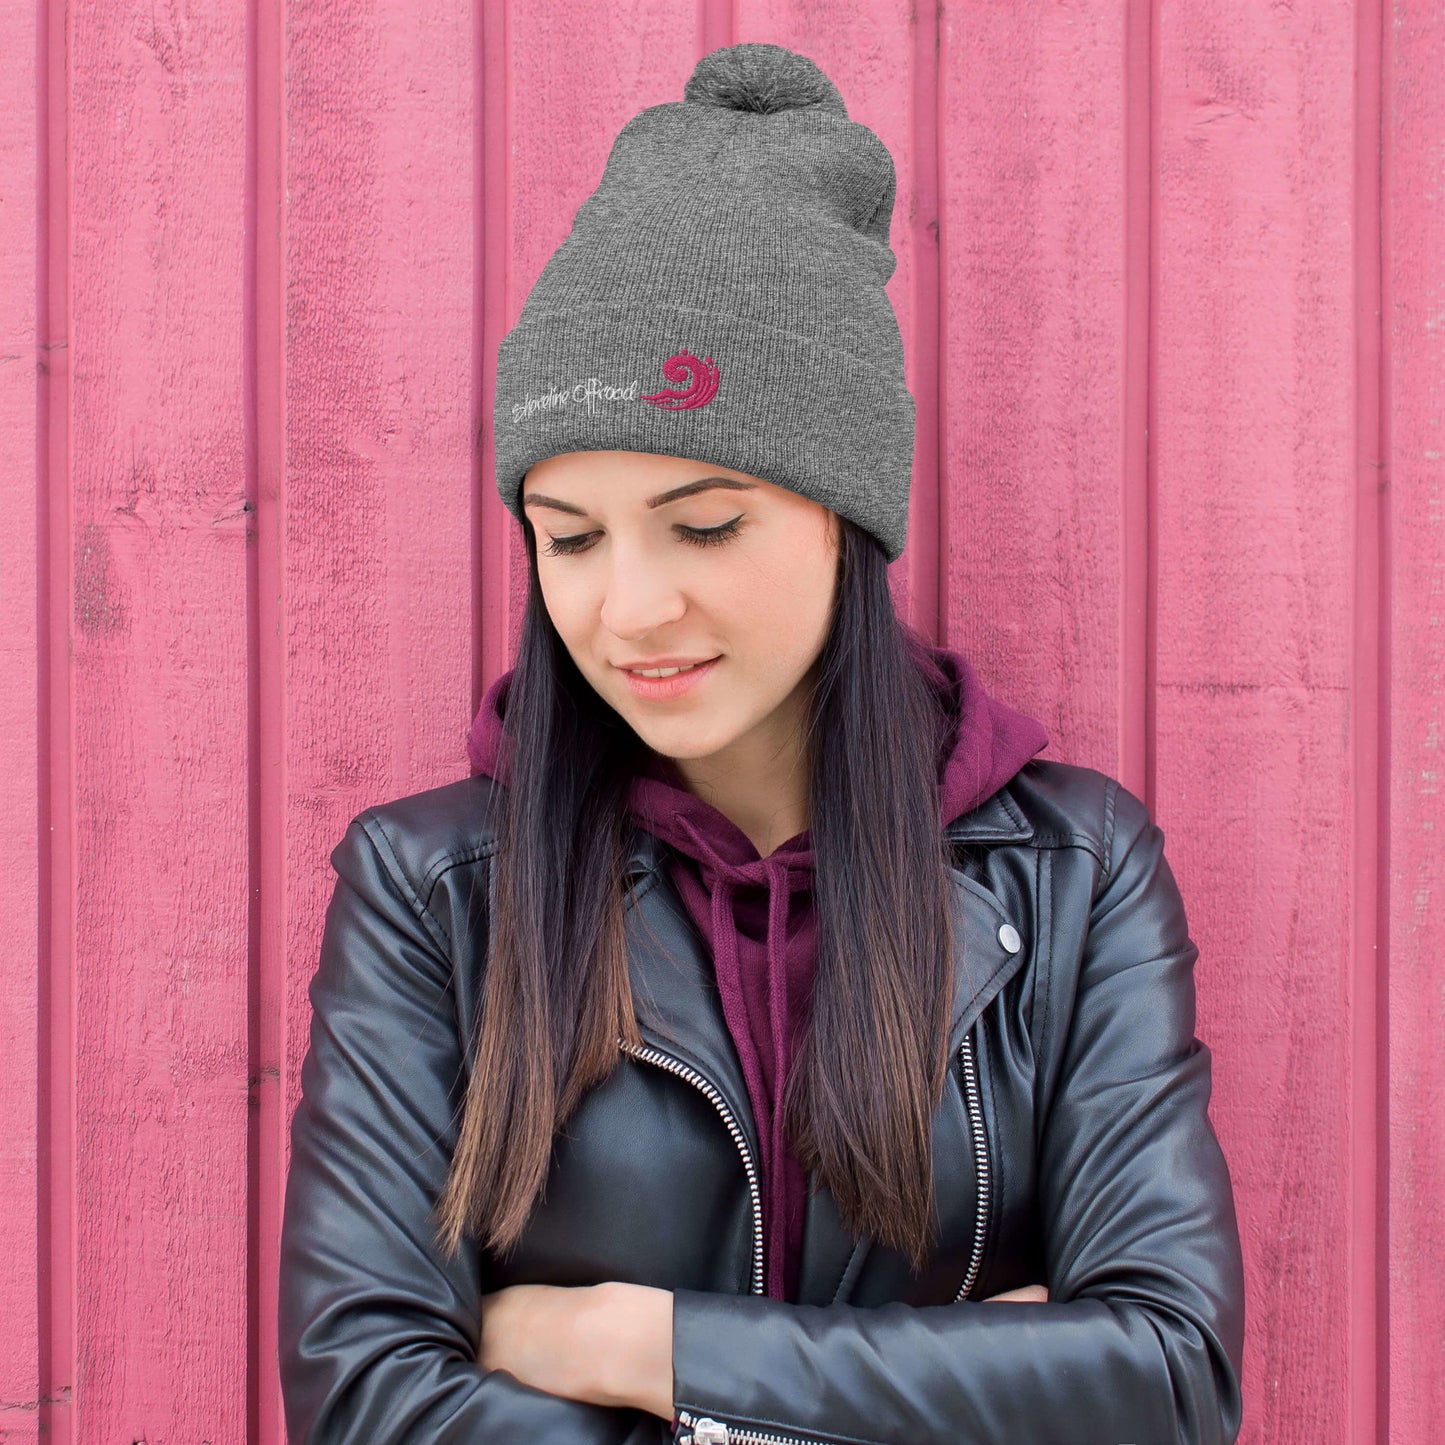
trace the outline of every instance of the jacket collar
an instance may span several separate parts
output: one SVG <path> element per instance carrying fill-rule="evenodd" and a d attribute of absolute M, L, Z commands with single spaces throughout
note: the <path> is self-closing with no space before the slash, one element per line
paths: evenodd
<path fill-rule="evenodd" d="M 1022 842 L 1032 838 L 1034 830 L 1005 786 L 969 812 L 961 815 L 946 826 L 945 835 L 950 841 L 1007 842 Z"/>
<path fill-rule="evenodd" d="M 663 866 L 668 850 L 653 834 L 638 829 L 627 866 L 636 893 L 625 914 L 629 968 L 640 1031 L 644 1041 L 697 1071 L 723 1095 L 756 1156 L 757 1136 L 745 1080 L 721 1006 L 711 962 Z M 956 867 L 950 869 L 955 886 L 951 898 L 956 967 L 950 1054 L 956 1054 L 972 1024 L 1024 963 L 1029 946 L 1007 950 L 1000 935 L 1013 936 L 1003 925 L 1019 925 L 989 889 Z M 1031 838 L 1033 830 L 1005 788 L 945 828 L 945 837 L 954 842 L 1017 842 Z"/>

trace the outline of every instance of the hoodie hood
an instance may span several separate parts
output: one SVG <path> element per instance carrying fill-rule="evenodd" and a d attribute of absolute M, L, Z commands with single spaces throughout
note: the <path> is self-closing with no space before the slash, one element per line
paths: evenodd
<path fill-rule="evenodd" d="M 992 797 L 1029 760 L 1048 744 L 1043 724 L 988 695 L 966 657 L 958 651 L 909 638 L 910 651 L 950 722 L 937 762 L 940 828 Z M 633 779 L 629 791 L 629 809 L 642 826 L 702 865 L 715 898 L 714 881 L 723 884 L 724 901 L 717 904 L 717 913 L 724 913 L 726 891 L 737 886 L 762 885 L 773 895 L 811 888 L 813 860 L 810 829 L 792 836 L 763 859 L 745 833 L 717 809 L 687 790 L 673 761 L 650 752 L 646 765 Z"/>
<path fill-rule="evenodd" d="M 669 874 L 698 931 L 711 946 L 720 999 L 748 1087 L 757 1130 L 765 1196 L 764 1230 L 768 1296 L 790 1300 L 795 1292 L 808 1181 L 783 1134 L 781 1101 L 789 1070 L 801 1047 L 808 1014 L 817 949 L 811 832 L 805 829 L 762 858 L 747 835 L 719 810 L 687 790 L 673 761 L 646 749 L 644 764 L 629 782 L 628 808 L 635 821 L 672 848 Z M 951 721 L 939 752 L 938 795 L 941 828 L 991 797 L 1049 742 L 1042 723 L 989 696 L 963 653 L 909 636 L 910 652 Z M 468 738 L 468 754 L 478 771 L 508 783 L 511 740 L 502 727 L 510 671 L 488 688 Z"/>
<path fill-rule="evenodd" d="M 1049 744 L 1043 724 L 988 694 L 963 652 L 909 639 L 911 653 L 952 722 L 941 750 L 938 785 L 940 826 L 945 826 L 987 800 L 1016 775 L 1021 767 Z M 688 792 L 671 760 L 651 754 L 648 767 L 633 782 L 629 801 L 638 820 L 661 838 L 693 856 L 711 850 L 723 866 L 742 868 L 761 859 L 745 834 L 715 808 Z M 503 726 L 512 671 L 506 671 L 486 690 L 467 737 L 467 755 L 476 771 L 508 784 L 510 780 L 511 740 Z M 810 834 L 806 831 L 780 845 L 769 857 L 789 866 L 811 864 Z M 707 835 L 709 850 L 688 847 L 694 828 Z"/>

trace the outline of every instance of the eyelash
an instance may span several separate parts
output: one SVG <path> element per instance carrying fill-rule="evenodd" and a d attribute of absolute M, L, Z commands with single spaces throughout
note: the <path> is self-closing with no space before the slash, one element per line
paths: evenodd
<path fill-rule="evenodd" d="M 715 528 L 700 529 L 678 526 L 684 540 L 699 547 L 715 546 L 725 542 L 738 533 L 742 519 L 741 515 Z M 588 533 L 570 537 L 553 537 L 543 550 L 549 555 L 557 556 L 570 555 L 587 550 L 588 539 L 595 533 Z"/>

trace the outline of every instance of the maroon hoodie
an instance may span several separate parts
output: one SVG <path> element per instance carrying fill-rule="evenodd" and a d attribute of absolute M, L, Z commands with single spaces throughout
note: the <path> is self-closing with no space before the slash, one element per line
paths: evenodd
<path fill-rule="evenodd" d="M 655 755 L 630 784 L 628 806 L 639 824 L 670 846 L 669 876 L 704 939 L 711 945 L 721 1002 L 746 1081 L 759 1137 L 768 1297 L 789 1300 L 795 1298 L 808 1179 L 784 1135 L 779 1100 L 804 1036 L 817 949 L 810 831 L 804 830 L 761 858 L 747 835 L 724 814 L 684 788 L 672 760 Z M 988 696 L 962 652 L 923 644 L 911 644 L 919 666 L 954 723 L 942 755 L 939 780 L 940 827 L 990 798 L 1049 742 L 1043 724 Z M 506 761 L 501 749 L 508 671 L 487 690 L 468 739 L 468 754 L 478 771 L 506 783 Z"/>

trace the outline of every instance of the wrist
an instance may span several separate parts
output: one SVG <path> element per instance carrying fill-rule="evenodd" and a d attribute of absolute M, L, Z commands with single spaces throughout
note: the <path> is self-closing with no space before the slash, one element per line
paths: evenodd
<path fill-rule="evenodd" d="M 596 1403 L 646 1410 L 668 1420 L 672 1418 L 672 1367 L 671 1362 L 672 1296 L 670 1291 L 620 1282 L 608 1282 L 594 1287 L 589 1304 L 588 1335 L 594 1346 L 588 1353 L 595 1367 L 593 1381 Z"/>

